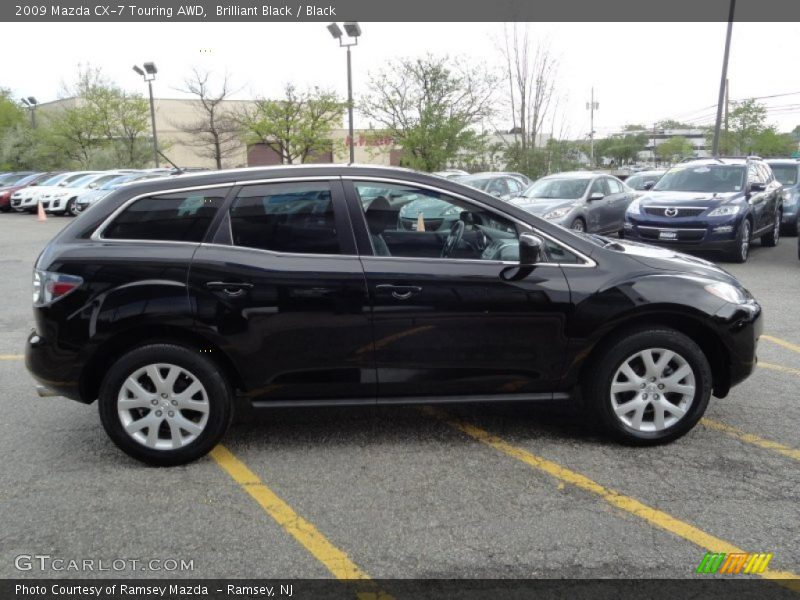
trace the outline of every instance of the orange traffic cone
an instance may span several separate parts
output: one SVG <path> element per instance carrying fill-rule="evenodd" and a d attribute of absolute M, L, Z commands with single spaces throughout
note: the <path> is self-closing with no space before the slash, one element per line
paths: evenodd
<path fill-rule="evenodd" d="M 43 222 L 47 220 L 46 214 L 43 208 L 42 202 L 40 201 L 38 202 L 37 215 L 37 220 L 41 222 Z"/>

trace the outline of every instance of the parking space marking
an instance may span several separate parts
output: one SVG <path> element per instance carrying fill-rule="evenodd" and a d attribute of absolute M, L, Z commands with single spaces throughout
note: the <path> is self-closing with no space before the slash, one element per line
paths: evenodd
<path fill-rule="evenodd" d="M 686 540 L 710 552 L 741 553 L 745 551 L 730 543 L 708 533 L 665 512 L 652 507 L 612 489 L 606 488 L 586 476 L 561 466 L 557 463 L 533 454 L 522 448 L 515 446 L 492 434 L 474 425 L 457 419 L 438 409 L 424 407 L 424 412 L 444 422 L 455 429 L 486 445 L 522 462 L 531 467 L 554 477 L 559 481 L 570 484 L 600 497 L 613 506 L 640 518 L 651 524 Z M 767 569 L 759 576 L 772 580 L 789 589 L 800 592 L 800 575 L 787 571 L 778 571 Z"/>
<path fill-rule="evenodd" d="M 329 570 L 338 579 L 365 580 L 365 586 L 371 589 L 357 592 L 357 597 L 361 600 L 393 600 L 390 595 L 377 589 L 369 576 L 352 561 L 347 554 L 335 546 L 311 523 L 299 515 L 283 500 L 262 482 L 260 478 L 224 446 L 218 445 L 209 454 L 223 470 L 245 491 L 259 504 L 264 511 Z"/>
<path fill-rule="evenodd" d="M 797 376 L 800 376 L 800 369 L 797 369 L 780 365 L 768 363 L 759 362 L 758 366 L 766 369 L 778 371 L 790 374 Z"/>
<path fill-rule="evenodd" d="M 800 346 L 779 338 L 773 336 L 767 335 L 762 334 L 761 339 L 763 339 L 771 342 L 798 353 L 800 353 Z"/>
<path fill-rule="evenodd" d="M 700 423 L 706 427 L 726 434 L 736 439 L 766 449 L 771 450 L 793 459 L 800 461 L 800 449 L 795 449 L 785 445 L 748 433 L 737 428 L 717 421 L 706 418 L 702 418 Z"/>
<path fill-rule="evenodd" d="M 24 358 L 24 355 L 4 354 L 0 354 L 0 360 L 20 360 Z"/>

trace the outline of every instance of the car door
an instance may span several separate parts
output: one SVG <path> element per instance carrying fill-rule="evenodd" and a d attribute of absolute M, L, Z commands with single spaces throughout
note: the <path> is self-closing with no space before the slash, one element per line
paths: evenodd
<path fill-rule="evenodd" d="M 451 204 L 444 212 L 457 215 L 445 231 L 424 225 L 423 229 L 397 231 L 397 214 L 384 214 L 391 208 L 385 203 L 383 212 L 373 203 L 362 202 L 359 191 L 375 184 L 369 180 L 344 181 L 372 303 L 372 317 L 375 341 L 373 350 L 378 376 L 379 403 L 430 397 L 475 398 L 491 395 L 530 398 L 547 397 L 560 381 L 566 344 L 564 325 L 571 295 L 562 269 L 556 264 L 544 264 L 522 277 L 513 279 L 518 272 L 518 232 L 521 225 L 464 197 L 425 184 L 392 182 L 383 184 L 395 188 L 397 194 L 413 194 L 417 198 Z M 449 257 L 440 255 L 451 234 L 463 226 L 463 236 Z M 373 249 L 377 237 L 389 252 L 378 256 Z"/>
<path fill-rule="evenodd" d="M 596 177 L 592 182 L 587 193 L 586 200 L 587 232 L 606 232 L 612 225 L 613 213 L 606 201 L 608 190 L 606 186 L 604 177 Z"/>
<path fill-rule="evenodd" d="M 605 181 L 608 191 L 608 195 L 605 200 L 607 206 L 610 210 L 610 220 L 608 232 L 618 232 L 623 229 L 625 212 L 631 200 L 631 197 L 621 182 L 615 178 L 606 176 Z"/>
<path fill-rule="evenodd" d="M 334 401 L 341 398 L 374 402 L 376 391 L 375 372 L 370 351 L 373 342 L 366 283 L 356 249 L 339 179 L 269 182 L 242 185 L 230 200 L 212 242 L 201 246 L 194 256 L 189 279 L 197 327 L 222 347 L 240 369 L 249 396 L 258 402 Z"/>
<path fill-rule="evenodd" d="M 748 169 L 748 183 L 747 188 L 749 196 L 748 201 L 751 207 L 753 218 L 754 228 L 754 234 L 762 232 L 771 222 L 771 217 L 769 213 L 769 191 L 766 187 L 762 190 L 752 190 L 753 184 L 766 186 L 766 181 L 763 174 L 760 170 L 755 162 L 750 162 Z"/>

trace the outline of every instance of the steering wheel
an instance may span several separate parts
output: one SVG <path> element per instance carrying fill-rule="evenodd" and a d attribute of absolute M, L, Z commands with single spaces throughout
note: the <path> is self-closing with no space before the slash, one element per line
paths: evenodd
<path fill-rule="evenodd" d="M 450 256 L 453 251 L 457 248 L 463 236 L 465 229 L 465 223 L 458 219 L 451 227 L 450 232 L 445 242 L 441 252 L 441 258 L 446 258 Z"/>

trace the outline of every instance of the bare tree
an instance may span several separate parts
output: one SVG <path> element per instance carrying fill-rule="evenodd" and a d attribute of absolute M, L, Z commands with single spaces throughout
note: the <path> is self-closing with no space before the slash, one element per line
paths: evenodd
<path fill-rule="evenodd" d="M 198 118 L 192 122 L 175 124 L 179 130 L 192 136 L 186 143 L 197 148 L 200 155 L 214 159 L 217 169 L 221 169 L 226 159 L 236 154 L 241 146 L 241 135 L 240 126 L 234 112 L 225 105 L 225 101 L 238 90 L 232 89 L 229 73 L 225 73 L 219 86 L 215 90 L 210 82 L 211 73 L 194 68 L 192 77 L 186 79 L 183 91 L 197 97 L 198 103 L 197 108 Z"/>
<path fill-rule="evenodd" d="M 509 88 L 509 101 L 512 117 L 512 131 L 519 151 L 521 167 L 530 167 L 530 149 L 535 149 L 554 100 L 556 90 L 557 62 L 546 40 L 541 40 L 536 43 L 530 38 L 528 26 L 515 23 L 504 27 L 504 43 L 501 49 L 506 65 L 506 75 Z"/>

